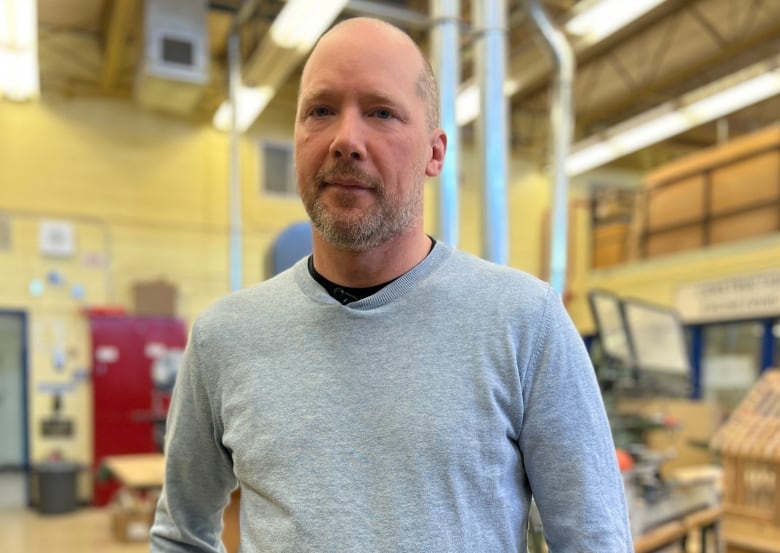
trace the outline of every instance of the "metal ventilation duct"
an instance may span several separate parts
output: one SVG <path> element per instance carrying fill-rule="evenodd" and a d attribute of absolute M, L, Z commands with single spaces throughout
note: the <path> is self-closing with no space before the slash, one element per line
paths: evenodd
<path fill-rule="evenodd" d="M 210 60 L 207 27 L 208 0 L 146 0 L 144 19 L 144 50 L 135 83 L 135 97 L 137 102 L 145 107 L 181 114 L 189 114 L 199 101 L 209 80 L 209 64 Z"/>

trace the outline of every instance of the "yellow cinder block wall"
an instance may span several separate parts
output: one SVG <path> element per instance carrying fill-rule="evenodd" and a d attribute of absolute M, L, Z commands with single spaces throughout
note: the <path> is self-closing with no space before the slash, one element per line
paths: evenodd
<path fill-rule="evenodd" d="M 48 97 L 26 104 L 0 103 L 0 212 L 9 229 L 10 247 L 0 251 L 0 309 L 20 309 L 28 312 L 28 333 L 30 460 L 35 463 L 55 453 L 88 465 L 92 454 L 92 408 L 89 378 L 91 356 L 88 322 L 82 311 L 86 307 L 113 305 L 131 310 L 132 283 L 161 278 L 175 283 L 179 290 L 178 315 L 189 322 L 216 298 L 229 292 L 229 210 L 228 205 L 229 137 L 213 130 L 210 125 L 197 125 L 142 110 L 127 101 Z M 257 142 L 250 136 L 241 141 L 243 221 L 244 281 L 249 284 L 265 278 L 265 255 L 280 229 L 306 218 L 298 201 L 264 197 L 259 192 Z M 65 258 L 44 257 L 39 251 L 39 224 L 49 220 L 66 221 L 74 226 L 75 254 Z M 76 436 L 66 439 L 43 438 L 39 431 L 41 421 L 52 413 L 51 385 L 67 385 L 72 390 L 63 397 L 63 414 L 75 421 Z M 36 281 L 42 284 L 42 294 L 31 294 L 30 283 Z M 279 129 L 265 125 L 266 136 L 280 136 Z M 55 363 L 55 354 L 63 354 L 65 365 Z M 74 285 L 84 289 L 83 298 L 73 292 Z"/>

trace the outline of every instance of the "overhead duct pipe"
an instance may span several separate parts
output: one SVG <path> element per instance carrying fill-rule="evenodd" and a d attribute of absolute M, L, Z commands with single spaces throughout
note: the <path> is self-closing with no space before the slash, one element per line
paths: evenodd
<path fill-rule="evenodd" d="M 480 85 L 480 116 L 477 120 L 477 143 L 481 145 L 480 158 L 480 167 L 484 191 L 483 221 L 484 235 L 483 254 L 486 259 L 501 264 L 508 263 L 508 230 L 506 200 L 507 164 L 507 101 L 503 89 L 506 72 L 506 2 L 502 0 L 489 1 L 473 0 L 472 9 L 474 16 L 475 47 L 476 51 L 475 61 L 477 78 Z"/>
<path fill-rule="evenodd" d="M 242 26 L 251 16 L 256 8 L 257 0 L 248 0 L 242 5 L 233 22 L 227 44 L 229 80 L 229 101 L 231 106 L 230 145 L 229 209 L 229 282 L 231 291 L 237 291 L 243 287 L 243 239 L 240 157 L 239 131 L 237 117 L 238 94 L 241 87 L 240 31 Z"/>
<path fill-rule="evenodd" d="M 572 122 L 573 118 L 572 91 L 576 62 L 573 51 L 563 33 L 551 21 L 538 0 L 526 0 L 526 5 L 531 16 L 550 50 L 554 59 L 556 71 L 551 93 L 550 120 L 551 145 L 550 172 L 554 181 L 550 235 L 551 236 L 549 268 L 550 280 L 553 289 L 562 295 L 566 286 L 568 226 L 568 190 L 569 184 L 565 164 L 568 156 L 572 138 Z"/>
<path fill-rule="evenodd" d="M 460 55 L 459 32 L 460 0 L 431 0 L 431 14 L 433 22 L 431 30 L 432 57 L 440 88 L 440 124 L 447 136 L 447 153 L 439 180 L 438 239 L 456 248 L 459 241 L 459 197 L 460 137 L 459 128 L 456 121 L 456 99 L 460 77 Z"/>

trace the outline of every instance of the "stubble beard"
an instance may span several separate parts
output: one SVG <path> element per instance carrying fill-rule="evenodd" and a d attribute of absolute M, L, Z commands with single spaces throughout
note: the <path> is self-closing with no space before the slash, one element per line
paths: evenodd
<path fill-rule="evenodd" d="M 306 187 L 306 192 L 302 191 L 302 200 L 313 225 L 329 243 L 341 250 L 353 252 L 362 252 L 375 248 L 404 233 L 416 222 L 421 213 L 422 203 L 421 192 L 413 191 L 406 197 L 400 197 L 394 202 L 388 198 L 384 184 L 378 179 L 366 173 L 349 161 L 340 161 L 329 168 L 318 171 L 314 178 L 314 187 Z M 336 197 L 338 204 L 335 208 L 328 208 L 322 200 L 322 194 L 326 181 L 356 180 L 367 186 L 375 196 L 375 204 L 363 211 L 355 207 L 356 199 L 350 192 L 345 192 Z"/>

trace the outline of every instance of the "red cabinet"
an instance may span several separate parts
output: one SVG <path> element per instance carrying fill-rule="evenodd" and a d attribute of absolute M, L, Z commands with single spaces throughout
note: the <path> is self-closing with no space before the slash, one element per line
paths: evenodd
<path fill-rule="evenodd" d="M 93 472 L 95 476 L 93 501 L 95 505 L 106 505 L 119 485 L 107 478 L 101 468 L 102 459 L 108 455 L 155 452 L 160 450 L 155 438 L 155 428 L 164 420 L 166 403 L 160 401 L 160 391 L 155 389 L 151 373 L 154 362 L 166 355 L 183 350 L 187 340 L 187 330 L 184 322 L 176 318 L 117 315 L 91 315 L 93 407 L 94 435 Z"/>

